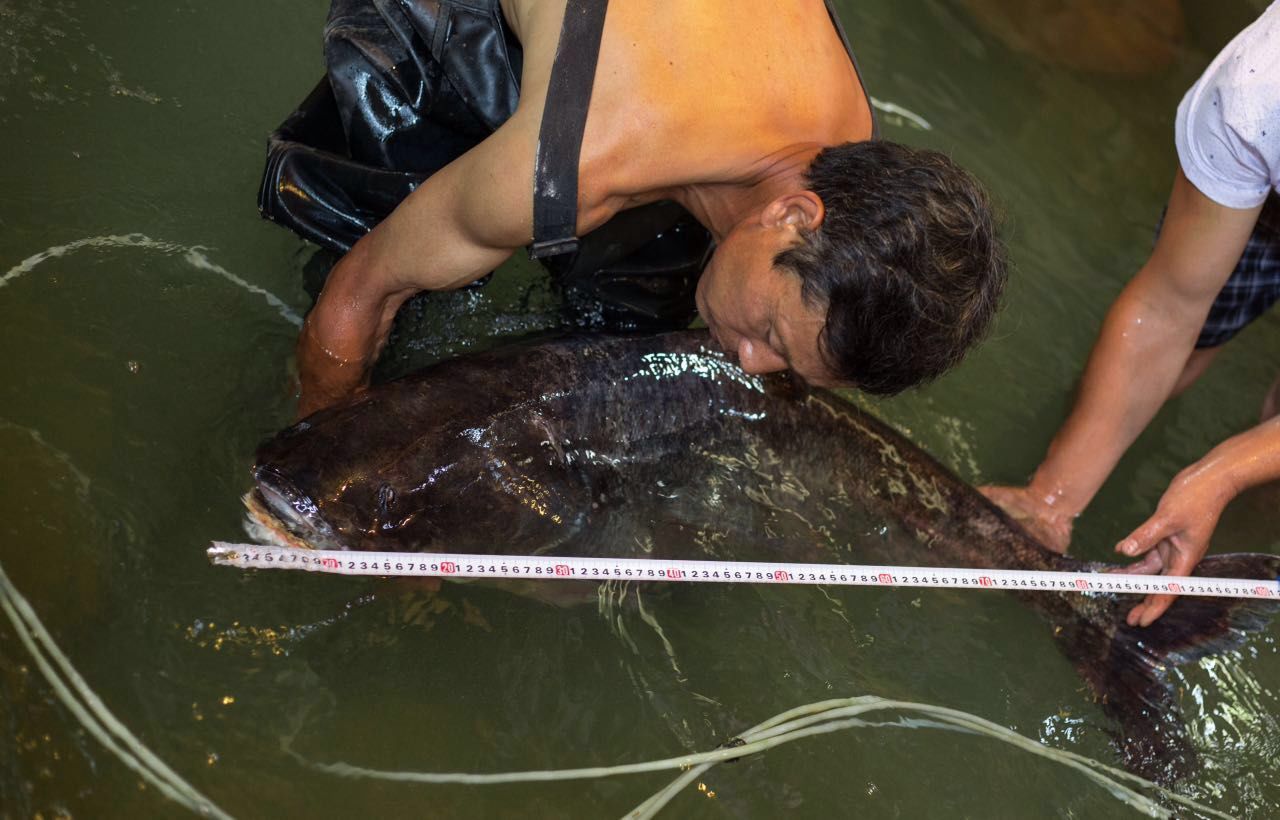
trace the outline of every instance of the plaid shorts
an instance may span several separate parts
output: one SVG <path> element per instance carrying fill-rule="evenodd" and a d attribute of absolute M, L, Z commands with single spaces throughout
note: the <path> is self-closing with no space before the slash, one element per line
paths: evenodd
<path fill-rule="evenodd" d="M 1239 261 L 1231 276 L 1215 299 L 1196 343 L 1196 349 L 1217 347 L 1231 339 L 1247 325 L 1267 311 L 1280 297 L 1280 196 L 1273 190 L 1267 200 Z"/>

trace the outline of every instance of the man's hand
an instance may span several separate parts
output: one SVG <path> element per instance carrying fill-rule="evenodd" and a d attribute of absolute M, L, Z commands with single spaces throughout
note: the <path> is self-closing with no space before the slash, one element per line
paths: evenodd
<path fill-rule="evenodd" d="M 1128 573 L 1188 576 L 1207 552 L 1212 534 L 1224 508 L 1235 494 L 1235 489 L 1215 467 L 1215 462 L 1206 459 L 1209 463 L 1199 462 L 1178 475 L 1161 498 L 1156 513 L 1116 546 L 1117 552 L 1130 557 L 1144 556 L 1126 569 Z M 1174 601 L 1175 596 L 1153 594 L 1129 611 L 1126 622 L 1131 626 L 1148 626 L 1162 615 Z"/>
<path fill-rule="evenodd" d="M 1280 478 L 1280 417 L 1275 417 L 1218 445 L 1199 461 L 1181 472 L 1162 496 L 1156 514 L 1116 546 L 1117 551 L 1130 557 L 1145 556 L 1128 570 L 1130 572 L 1188 576 L 1207 551 L 1212 533 L 1226 504 L 1245 489 Z M 1151 595 L 1129 612 L 1127 620 L 1130 625 L 1147 626 L 1161 616 L 1173 601 L 1173 595 Z"/>
<path fill-rule="evenodd" d="M 1030 487 L 988 486 L 978 488 L 987 498 L 1001 508 L 1048 549 L 1061 554 L 1067 551 L 1072 536 L 1073 517 L 1049 504 L 1041 493 L 1034 492 Z"/>

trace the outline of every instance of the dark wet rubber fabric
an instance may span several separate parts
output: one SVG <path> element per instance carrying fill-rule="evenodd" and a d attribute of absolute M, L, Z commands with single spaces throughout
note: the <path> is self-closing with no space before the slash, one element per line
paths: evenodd
<path fill-rule="evenodd" d="M 504 19 L 497 0 L 334 0 L 325 30 L 326 77 L 271 136 L 258 205 L 263 216 L 324 247 L 344 253 L 428 177 L 486 138 L 514 112 L 519 96 L 522 49 Z M 711 235 L 678 204 L 661 202 L 626 211 L 580 240 L 572 251 L 541 259 L 564 292 L 574 323 L 614 330 L 672 329 L 687 325 L 695 314 L 693 292 L 712 245 Z"/>

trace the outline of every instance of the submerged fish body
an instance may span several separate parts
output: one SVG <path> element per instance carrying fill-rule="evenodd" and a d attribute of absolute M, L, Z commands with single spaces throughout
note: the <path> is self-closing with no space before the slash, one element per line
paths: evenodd
<path fill-rule="evenodd" d="M 1103 569 L 1048 551 L 974 489 L 895 431 L 831 392 L 801 389 L 785 376 L 749 377 L 712 348 L 704 331 L 648 337 L 576 338 L 499 350 L 452 360 L 368 391 L 348 404 L 322 411 L 267 440 L 258 450 L 250 505 L 259 520 L 293 541 L 318 547 L 398 551 L 720 558 L 1056 570 Z M 1116 741 L 1131 769 L 1160 780 L 1176 779 L 1195 760 L 1163 673 L 1165 667 L 1221 650 L 1269 616 L 1270 608 L 1258 602 L 1183 597 L 1153 626 L 1143 630 L 1125 626 L 1123 614 L 1133 601 L 1115 596 L 1018 592 L 1053 625 L 1058 644 L 1088 682 L 1105 711 L 1119 723 Z M 1206 558 L 1198 571 L 1205 575 L 1276 578 L 1280 557 L 1240 554 Z"/>

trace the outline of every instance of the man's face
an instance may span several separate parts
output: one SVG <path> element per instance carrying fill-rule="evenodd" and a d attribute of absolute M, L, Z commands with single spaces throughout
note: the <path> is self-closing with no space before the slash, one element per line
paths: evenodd
<path fill-rule="evenodd" d="M 749 225 L 733 230 L 718 247 L 699 281 L 696 294 L 697 309 L 717 343 L 727 352 L 736 356 L 740 366 L 748 373 L 760 374 L 790 369 L 812 385 L 836 385 L 838 381 L 825 365 L 819 352 L 819 336 L 825 321 L 825 311 L 811 307 L 802 299 L 800 278 L 793 273 L 773 266 L 773 259 L 783 248 L 777 234 Z"/>

